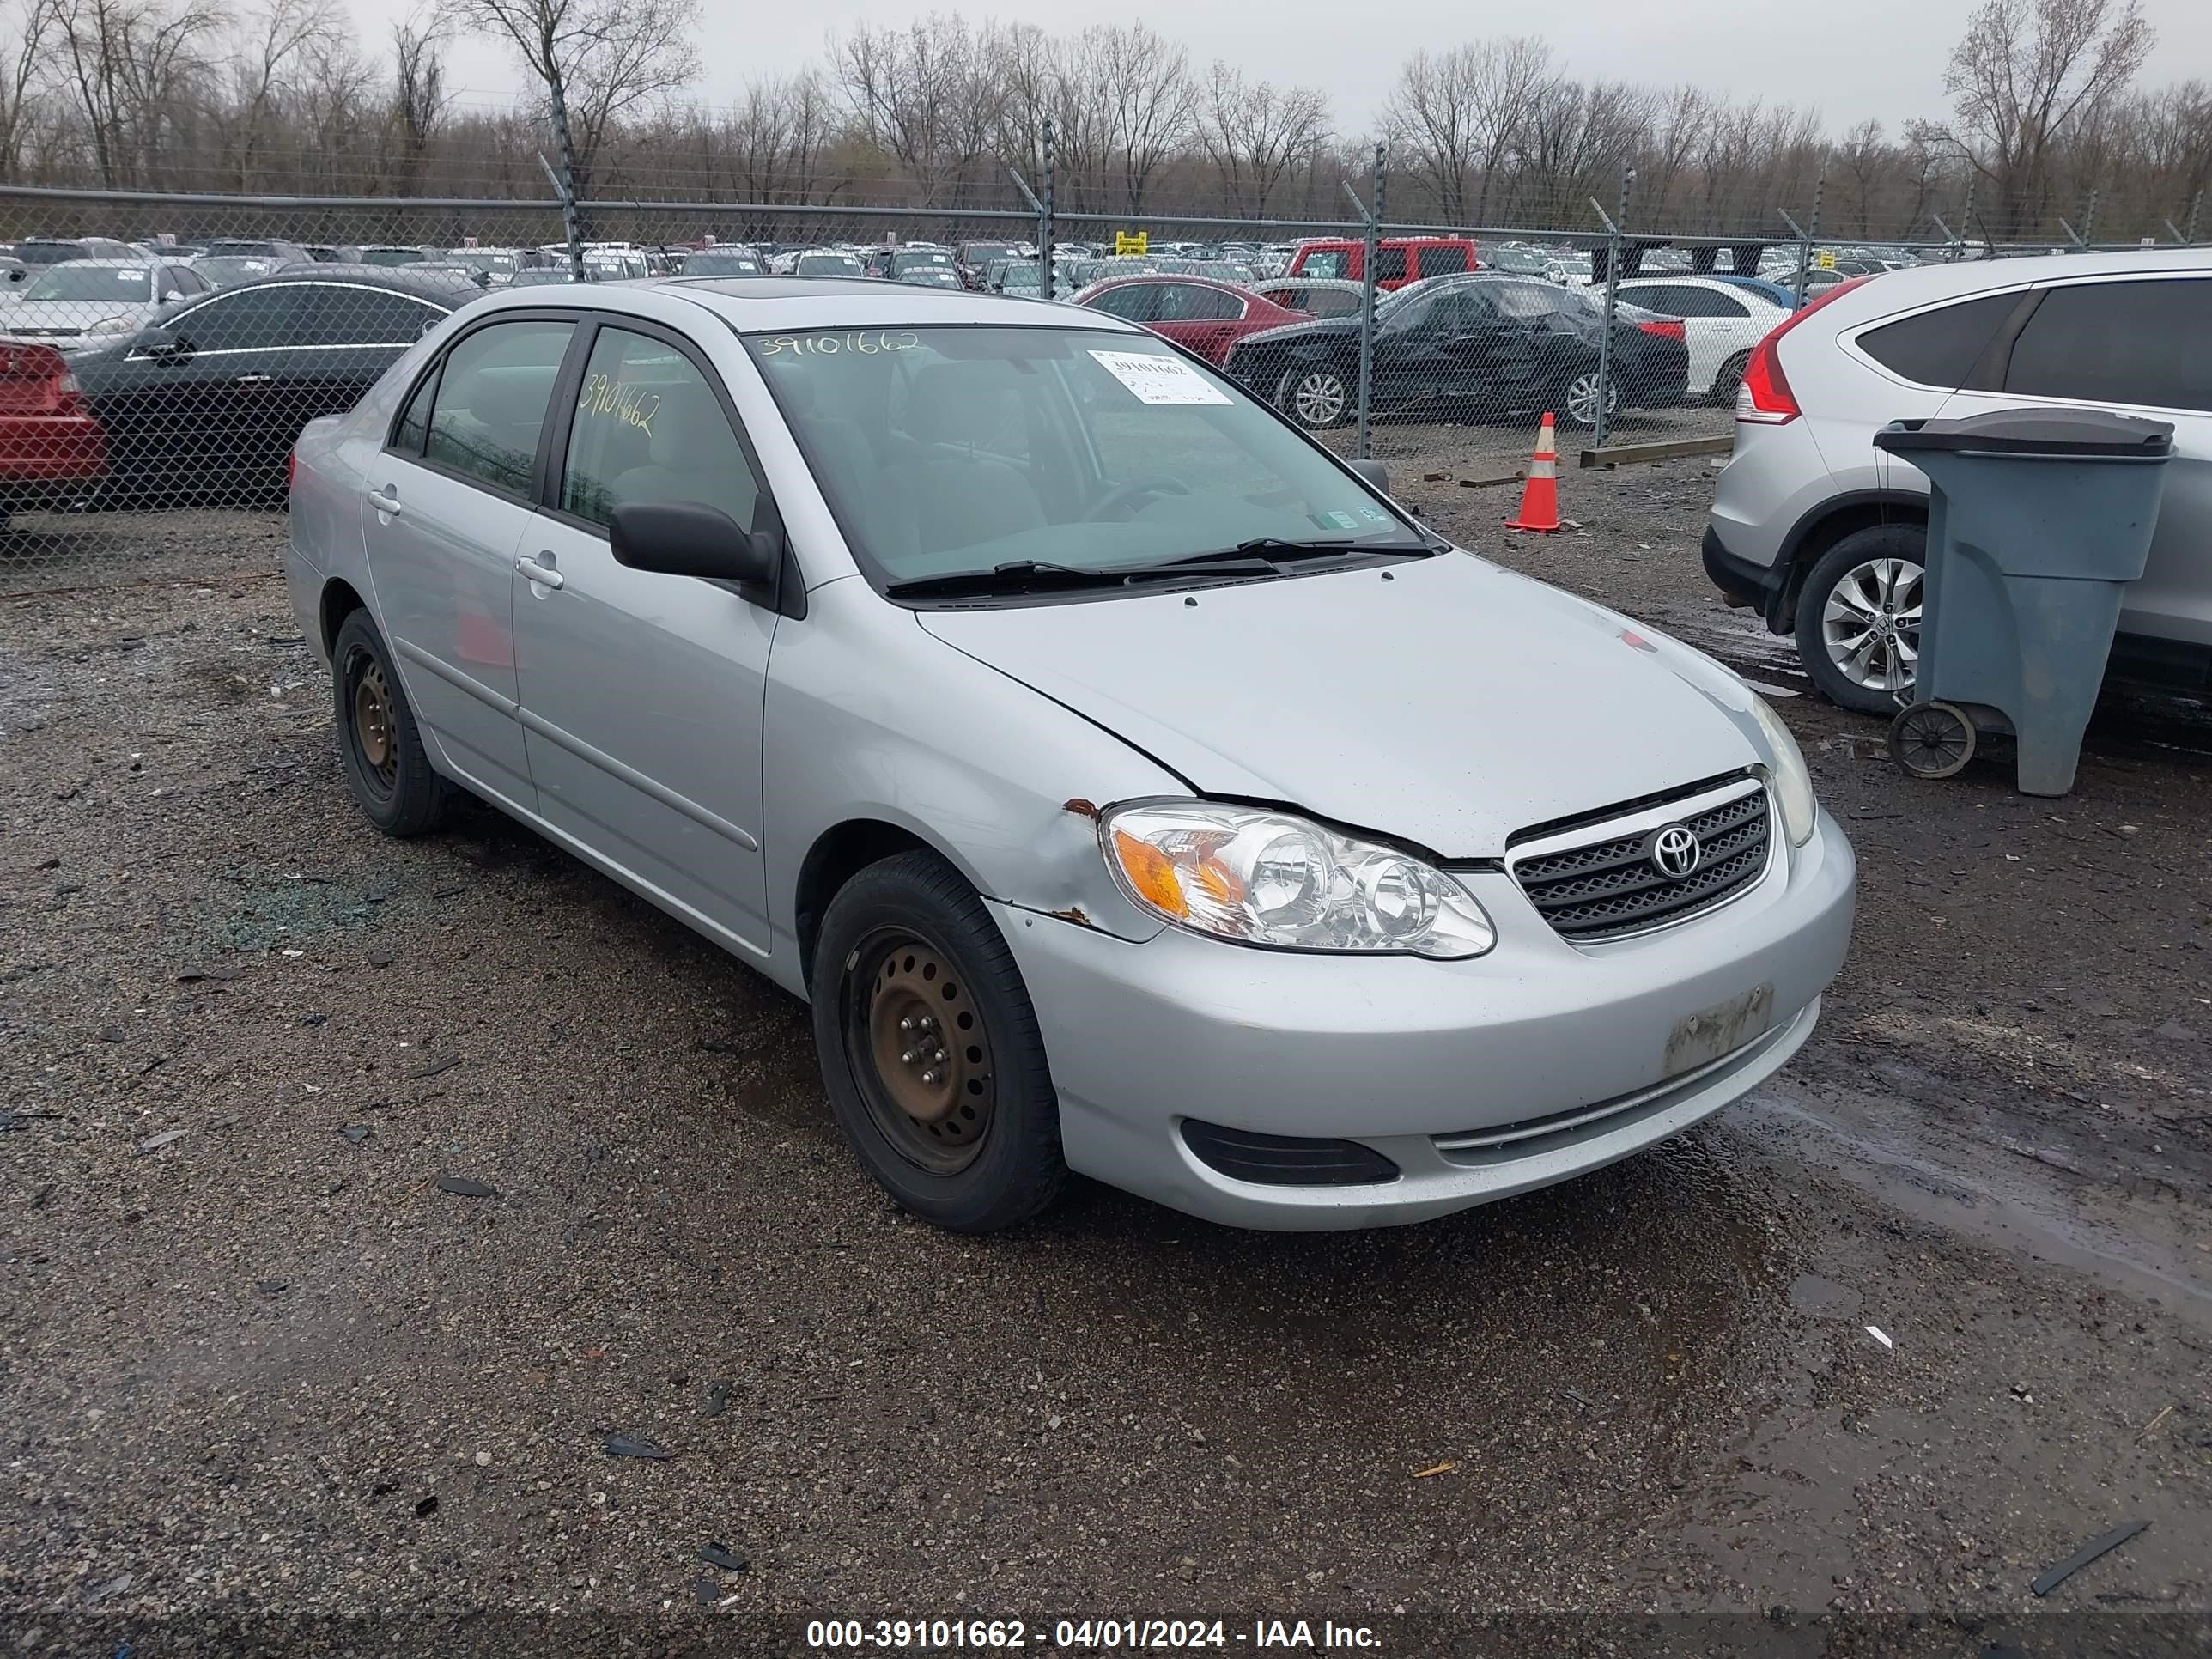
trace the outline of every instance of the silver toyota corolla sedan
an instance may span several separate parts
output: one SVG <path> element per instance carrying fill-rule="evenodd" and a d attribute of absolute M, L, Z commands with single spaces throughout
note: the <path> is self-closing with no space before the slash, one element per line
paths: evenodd
<path fill-rule="evenodd" d="M 428 832 L 464 791 L 520 819 L 809 1000 L 830 1100 L 860 1159 L 902 1206 L 949 1228 L 986 1231 L 1033 1215 L 1075 1170 L 1194 1214 L 1248 1227 L 1331 1228 L 1415 1221 L 1564 1179 L 1674 1134 L 1746 1093 L 1804 1042 L 1847 946 L 1855 866 L 1788 732 L 1741 681 L 1700 653 L 1449 545 L 1234 384 L 1153 335 L 1099 312 L 860 281 L 704 279 L 480 299 L 415 345 L 351 413 L 313 422 L 298 442 L 287 574 L 302 625 L 331 664 L 342 758 L 360 807 L 389 834 Z"/>

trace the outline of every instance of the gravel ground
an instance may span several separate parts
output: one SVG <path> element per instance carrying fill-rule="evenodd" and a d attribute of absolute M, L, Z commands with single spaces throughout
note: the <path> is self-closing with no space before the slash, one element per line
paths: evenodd
<path fill-rule="evenodd" d="M 1781 703 L 1863 861 L 1859 933 L 1820 1035 L 1772 1085 L 1676 1144 L 1571 1185 L 1410 1231 L 1321 1237 L 1239 1235 L 1084 1184 L 1041 1225 L 994 1240 L 951 1238 L 901 1218 L 841 1149 L 817 1086 L 802 1009 L 657 912 L 489 811 L 428 843 L 380 839 L 348 805 L 332 754 L 327 690 L 267 568 L 282 519 L 216 514 L 87 520 L 73 532 L 143 554 L 130 585 L 0 598 L 0 1637 L 39 1640 L 305 1610 L 400 1625 L 477 1609 L 571 1621 L 508 1627 L 482 1652 L 661 1635 L 799 1631 L 781 1617 L 1332 1617 L 1380 1625 L 1391 1650 L 1495 1651 L 1870 1651 L 1875 1636 L 1934 1651 L 2203 1651 L 2212 1529 L 2211 776 L 2183 710 L 2106 722 L 2069 799 L 2030 801 L 1981 764 L 1945 786 L 1903 781 L 1869 723 L 1802 696 Z M 1574 536 L 1522 542 L 1497 531 L 1515 492 L 1416 481 L 1419 471 L 1480 471 L 1486 434 L 1382 427 L 1377 444 L 1417 510 L 1474 547 L 1693 639 L 1787 690 L 1786 662 L 1706 596 L 1695 557 L 1710 476 L 1703 461 L 1567 477 Z M 2093 1536 L 2136 1518 L 2151 1527 L 2039 1601 L 2027 1581 Z M 1469 1623 L 1535 1612 L 1596 1616 L 1596 1626 Z"/>

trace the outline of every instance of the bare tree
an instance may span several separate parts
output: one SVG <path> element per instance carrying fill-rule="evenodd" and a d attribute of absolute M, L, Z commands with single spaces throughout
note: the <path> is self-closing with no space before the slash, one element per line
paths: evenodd
<path fill-rule="evenodd" d="M 14 174 L 19 165 L 27 123 L 37 112 L 32 94 L 55 31 L 55 0 L 14 0 L 7 8 L 5 27 L 9 36 L 0 64 L 0 170 Z"/>
<path fill-rule="evenodd" d="M 834 73 L 861 136 L 907 174 L 924 205 L 956 204 L 975 175 L 1000 122 L 1000 98 L 987 34 L 970 30 L 961 18 L 933 14 L 904 29 L 861 27 L 830 43 Z"/>
<path fill-rule="evenodd" d="M 389 137 L 386 148 L 392 156 L 394 182 L 403 193 L 417 189 L 425 160 L 445 118 L 449 101 L 442 52 L 447 40 L 443 21 L 434 12 L 419 12 L 394 24 L 392 30 L 393 75 L 386 125 Z"/>
<path fill-rule="evenodd" d="M 2154 31 L 2140 15 L 2139 0 L 1989 0 L 1974 13 L 1949 59 L 1944 84 L 1954 100 L 1954 140 L 1973 167 L 1996 187 L 1997 229 L 2004 235 L 2039 224 L 2052 195 L 2055 153 L 2102 106 L 2124 94 L 2154 45 Z"/>
<path fill-rule="evenodd" d="M 1272 198 L 1288 173 L 1314 153 L 1328 136 L 1328 102 L 1325 94 L 1306 88 L 1278 88 L 1264 80 L 1249 80 L 1240 70 L 1218 60 L 1212 66 L 1199 105 L 1195 131 L 1200 146 L 1214 165 L 1225 210 L 1234 215 L 1267 217 Z"/>
<path fill-rule="evenodd" d="M 336 0 L 264 0 L 259 9 L 240 20 L 225 57 L 231 93 L 217 124 L 228 154 L 228 167 L 240 191 L 251 189 L 265 129 L 274 110 L 293 89 L 292 76 L 315 51 L 344 38 L 347 24 Z"/>
<path fill-rule="evenodd" d="M 616 123 L 653 100 L 690 83 L 699 73 L 699 58 L 691 37 L 698 18 L 698 0 L 440 0 L 439 18 L 453 27 L 480 29 L 507 40 L 544 93 L 555 120 L 564 165 L 579 196 L 587 193 L 592 165 Z"/>
<path fill-rule="evenodd" d="M 1190 139 L 1196 115 L 1196 92 L 1188 70 L 1187 50 L 1139 23 L 1123 26 L 1095 26 L 1082 32 L 1075 45 L 1075 82 L 1096 100 L 1103 119 L 1105 161 L 1119 176 L 1121 206 L 1132 216 L 1143 212 L 1146 191 L 1158 171 Z"/>
<path fill-rule="evenodd" d="M 83 123 L 101 185 L 114 188 L 141 182 L 149 159 L 164 150 L 171 129 L 185 113 L 210 70 L 204 52 L 228 18 L 210 0 L 58 0 L 53 19 L 59 46 L 58 72 Z"/>
<path fill-rule="evenodd" d="M 1539 39 L 1510 37 L 1476 40 L 1435 55 L 1421 51 L 1405 64 L 1384 114 L 1397 153 L 1411 155 L 1413 166 L 1433 190 L 1442 216 L 1455 223 L 1477 222 L 1486 216 L 1493 184 L 1503 178 L 1508 161 L 1527 137 L 1551 77 L 1549 48 Z"/>

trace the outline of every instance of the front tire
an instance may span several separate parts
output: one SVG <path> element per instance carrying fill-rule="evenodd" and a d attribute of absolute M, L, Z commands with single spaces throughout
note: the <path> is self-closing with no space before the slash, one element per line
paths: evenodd
<path fill-rule="evenodd" d="M 1065 1185 L 1059 1110 L 1034 1010 L 1005 939 L 974 890 L 937 854 L 916 850 L 866 867 L 837 892 L 824 914 L 811 971 L 812 1026 L 828 1094 L 841 1127 L 864 1166 L 903 1208 L 946 1230 L 975 1234 L 1012 1227 L 1046 1209 Z"/>
<path fill-rule="evenodd" d="M 1797 598 L 1795 630 L 1801 661 L 1820 693 L 1843 708 L 1869 714 L 1893 715 L 1916 687 L 1926 542 L 1924 526 L 1893 522 L 1869 527 L 1843 538 L 1813 565 Z"/>
<path fill-rule="evenodd" d="M 453 789 L 430 766 L 410 705 L 383 643 L 366 611 L 356 609 L 345 617 L 333 643 L 332 665 L 337 744 L 351 793 L 365 816 L 383 833 L 404 839 L 441 829 L 450 813 Z"/>
<path fill-rule="evenodd" d="M 1595 367 L 1575 376 L 1565 387 L 1559 402 L 1567 424 L 1584 429 L 1595 428 L 1598 404 L 1598 374 Z M 1605 412 L 1608 421 L 1618 413 L 1623 400 L 1618 374 L 1607 379 L 1605 386 Z"/>
<path fill-rule="evenodd" d="M 1334 368 L 1294 366 L 1285 370 L 1277 382 L 1274 402 L 1301 427 L 1311 432 L 1333 429 L 1346 424 L 1356 413 L 1356 392 L 1342 374 Z"/>

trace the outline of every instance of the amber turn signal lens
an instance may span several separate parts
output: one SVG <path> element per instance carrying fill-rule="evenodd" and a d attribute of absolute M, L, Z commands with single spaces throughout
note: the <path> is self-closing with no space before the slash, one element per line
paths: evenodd
<path fill-rule="evenodd" d="M 1190 913 L 1175 866 L 1167 854 L 1118 830 L 1113 835 L 1114 849 L 1121 870 L 1135 892 L 1160 912 L 1178 918 L 1187 918 Z"/>

